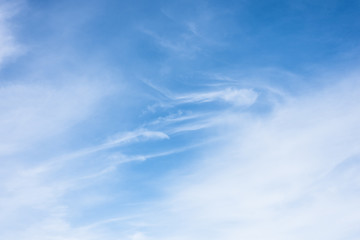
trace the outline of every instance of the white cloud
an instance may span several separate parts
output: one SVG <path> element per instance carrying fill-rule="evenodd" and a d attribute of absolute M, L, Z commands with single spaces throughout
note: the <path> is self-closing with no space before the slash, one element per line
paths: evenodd
<path fill-rule="evenodd" d="M 16 43 L 13 33 L 11 30 L 11 25 L 10 21 L 11 19 L 19 10 L 20 5 L 18 1 L 15 1 L 11 3 L 8 2 L 0 1 L 0 68 L 2 64 L 2 63 L 8 58 L 20 53 L 22 49 L 18 43 Z"/>
<path fill-rule="evenodd" d="M 108 138 L 108 140 L 101 144 L 77 150 L 67 154 L 55 157 L 54 159 L 50 160 L 36 168 L 39 171 L 47 171 L 53 168 L 58 168 L 67 164 L 72 160 L 77 159 L 79 160 L 85 157 L 109 150 L 115 148 L 119 147 L 126 144 L 134 143 L 142 141 L 156 140 L 163 139 L 169 139 L 168 135 L 162 132 L 158 131 L 152 131 L 145 129 L 141 128 L 136 130 L 123 133 L 116 134 Z M 97 173 L 90 175 L 95 176 L 101 175 L 115 169 L 115 167 L 121 163 L 133 161 L 146 160 L 147 157 L 140 155 L 131 157 L 121 154 L 117 154 L 116 158 L 120 160 L 108 166 L 104 169 Z M 109 158 L 115 159 L 114 156 Z"/>
<path fill-rule="evenodd" d="M 159 117 L 155 120 L 147 124 L 150 125 L 160 125 L 158 124 L 165 125 L 174 124 L 190 120 L 195 120 L 201 118 L 203 118 L 209 116 L 209 114 L 186 114 L 180 111 L 179 112 L 175 114 L 171 114 L 163 117 Z"/>
<path fill-rule="evenodd" d="M 196 45 L 195 45 L 187 38 L 194 38 L 191 36 L 183 36 L 180 38 L 170 39 L 166 37 L 164 37 L 158 34 L 153 31 L 143 28 L 141 28 L 140 31 L 154 39 L 158 45 L 159 44 L 162 47 L 178 54 L 181 56 L 191 56 L 195 53 L 199 51 L 200 51 L 200 47 Z"/>
<path fill-rule="evenodd" d="M 134 234 L 129 238 L 132 240 L 144 240 L 148 239 L 145 235 L 144 233 L 138 232 Z"/>
<path fill-rule="evenodd" d="M 66 206 L 59 201 L 63 195 L 73 187 L 71 181 L 65 181 L 52 176 L 43 171 L 43 164 L 39 167 L 30 167 L 45 160 L 44 156 L 34 157 L 27 157 L 35 150 L 42 147 L 46 142 L 59 141 L 59 137 L 77 124 L 90 116 L 96 108 L 101 99 L 108 94 L 107 90 L 94 83 L 83 81 L 73 83 L 53 85 L 49 84 L 31 83 L 3 84 L 0 88 L 0 129 L 1 163 L 2 167 L 0 181 L 0 207 L 2 211 L 0 218 L 0 231 L 5 239 L 79 239 L 66 236 L 73 231 L 64 218 L 67 213 Z M 81 239 L 95 239 L 89 236 Z M 51 155 L 57 155 L 56 151 Z M 67 136 L 72 135 L 68 132 Z"/>
<path fill-rule="evenodd" d="M 169 136 L 162 132 L 156 131 L 150 131 L 146 129 L 137 129 L 137 130 L 130 132 L 129 132 L 118 134 L 110 138 L 111 139 L 102 146 L 107 147 L 109 147 L 123 143 L 133 142 L 136 141 L 154 139 L 167 139 L 170 137 Z"/>
<path fill-rule="evenodd" d="M 218 119 L 215 117 L 213 117 L 206 120 L 192 122 L 188 124 L 183 124 L 172 128 L 168 131 L 172 134 L 181 133 L 185 132 L 192 131 L 202 130 L 208 128 L 213 127 L 217 124 L 219 124 Z"/>
<path fill-rule="evenodd" d="M 250 89 L 242 89 L 229 88 L 219 91 L 206 92 L 202 93 L 193 93 L 176 97 L 176 100 L 180 103 L 201 103 L 217 101 L 222 101 L 230 103 L 237 106 L 247 106 L 251 105 L 257 100 L 258 94 L 254 90 Z"/>
<path fill-rule="evenodd" d="M 155 85 L 155 84 L 146 79 L 142 81 L 153 89 L 158 92 L 167 99 L 164 103 L 160 104 L 160 106 L 168 107 L 170 106 L 182 104 L 193 104 L 200 103 L 217 102 L 226 102 L 235 106 L 249 106 L 255 103 L 258 97 L 258 93 L 252 89 L 231 87 L 226 88 L 219 90 L 214 91 L 192 92 L 187 93 L 183 94 L 173 93 L 168 90 Z M 168 100 L 171 100 L 170 103 Z"/>
<path fill-rule="evenodd" d="M 0 155 L 10 154 L 28 147 L 33 144 L 47 137 L 53 136 L 62 132 L 82 120 L 90 114 L 93 107 L 103 94 L 103 90 L 97 86 L 93 86 L 84 84 L 75 84 L 59 87 L 55 87 L 50 85 L 32 84 L 7 84 L 0 87 L 0 97 L 2 100 L 0 104 L 0 134 L 2 137 L 0 141 Z"/>
<path fill-rule="evenodd" d="M 238 118 L 234 116 L 228 132 L 223 145 L 217 144 L 213 148 L 209 148 L 203 159 L 190 175 L 177 180 L 170 186 L 165 186 L 169 191 L 169 197 L 159 208 L 168 210 L 160 214 L 153 213 L 159 226 L 152 228 L 152 235 L 157 239 L 197 240 L 204 239 L 311 239 L 356 239 L 360 217 L 357 205 L 360 200 L 360 185 L 358 176 L 360 153 L 360 110 L 358 102 L 360 91 L 358 75 L 337 85 L 315 94 L 294 99 L 274 110 L 273 114 L 266 117 Z"/>
<path fill-rule="evenodd" d="M 74 75 L 70 70 L 58 72 L 49 70 L 42 65 L 36 64 L 39 59 L 34 59 L 29 65 L 33 64 L 24 75 L 20 75 L 16 82 L 11 79 L 2 79 L 0 86 L 0 154 L 1 158 L 0 181 L 0 230 L 2 239 L 68 239 L 99 239 L 100 234 L 81 232 L 73 228 L 65 217 L 68 213 L 67 206 L 60 201 L 61 197 L 73 187 L 71 181 L 65 181 L 55 176 L 50 176 L 43 173 L 41 168 L 33 168 L 32 166 L 47 159 L 47 154 L 54 156 L 58 154 L 56 147 L 47 149 L 43 146 L 54 146 L 72 135 L 69 130 L 89 117 L 94 111 L 104 96 L 108 95 L 109 89 L 94 81 L 84 80 L 84 76 Z M 0 1 L 0 68 L 3 63 L 23 50 L 15 40 L 11 19 L 21 7 L 21 1 Z M 51 75 L 51 81 L 44 81 L 44 78 L 36 74 L 40 69 L 47 77 Z M 62 74 L 66 75 L 67 79 L 58 77 Z M 42 61 L 49 61 L 46 57 L 42 56 Z M 47 153 L 42 155 L 42 151 Z"/>

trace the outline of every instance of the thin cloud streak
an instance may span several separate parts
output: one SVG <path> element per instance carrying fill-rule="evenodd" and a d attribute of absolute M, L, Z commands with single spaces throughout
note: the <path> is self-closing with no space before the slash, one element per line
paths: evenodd
<path fill-rule="evenodd" d="M 49 170 L 51 168 L 58 167 L 63 165 L 68 161 L 84 157 L 93 154 L 122 146 L 122 145 L 142 141 L 162 139 L 169 139 L 169 136 L 162 132 L 156 131 L 151 131 L 144 129 L 139 129 L 134 131 L 118 134 L 116 134 L 103 143 L 98 145 L 78 150 L 71 153 L 60 156 L 48 161 L 40 166 L 39 169 L 45 170 Z"/>
<path fill-rule="evenodd" d="M 229 88 L 219 91 L 207 92 L 203 93 L 201 92 L 197 93 L 193 93 L 185 95 L 176 96 L 175 99 L 179 104 L 190 103 L 203 103 L 217 101 L 222 101 L 230 103 L 236 106 L 247 106 L 251 105 L 256 101 L 258 94 L 251 89 L 240 89 Z"/>
<path fill-rule="evenodd" d="M 163 106 L 169 106 L 185 104 L 191 104 L 217 102 L 215 101 L 226 102 L 232 104 L 235 106 L 249 106 L 255 103 L 258 97 L 258 93 L 252 89 L 242 88 L 229 87 L 222 90 L 211 91 L 193 92 L 188 93 L 184 94 L 177 94 L 173 93 L 166 89 L 161 88 L 155 85 L 147 80 L 143 80 L 143 82 L 158 92 L 163 96 L 172 101 L 173 102 L 163 104 Z"/>
<path fill-rule="evenodd" d="M 197 148 L 205 146 L 214 142 L 218 140 L 217 138 L 213 138 L 199 143 L 173 149 L 166 151 L 155 153 L 146 154 L 140 155 L 132 155 L 128 156 L 121 153 L 113 154 L 107 158 L 111 160 L 112 164 L 111 164 L 105 168 L 95 173 L 77 178 L 76 180 L 95 178 L 102 176 L 109 173 L 109 172 L 113 171 L 122 164 L 123 164 L 136 161 L 145 161 L 156 158 L 163 157 L 191 150 L 195 148 Z"/>
<path fill-rule="evenodd" d="M 19 45 L 16 41 L 12 31 L 12 27 L 11 18 L 19 12 L 21 7 L 19 1 L 13 1 L 12 3 L 5 1 L 0 1 L 0 70 L 2 65 L 6 60 L 19 54 L 24 50 L 22 46 Z"/>

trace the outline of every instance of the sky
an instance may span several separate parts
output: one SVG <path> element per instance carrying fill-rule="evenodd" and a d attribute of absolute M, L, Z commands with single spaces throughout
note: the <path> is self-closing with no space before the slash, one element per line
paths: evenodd
<path fill-rule="evenodd" d="M 301 240 L 305 239 L 360 240 L 360 67 L 360 1 L 356 0 L 251 0 L 146 1 L 142 0 L 71 0 L 56 1 L 34 0 L 0 0 L 0 239 L 7 240 L 238 240 Z"/>

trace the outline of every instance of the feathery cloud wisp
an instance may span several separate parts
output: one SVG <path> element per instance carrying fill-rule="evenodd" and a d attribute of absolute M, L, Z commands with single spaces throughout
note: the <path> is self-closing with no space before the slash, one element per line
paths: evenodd
<path fill-rule="evenodd" d="M 14 34 L 12 30 L 13 24 L 10 20 L 19 10 L 20 12 L 21 5 L 19 1 L 13 1 L 12 3 L 4 1 L 0 1 L 0 69 L 2 65 L 6 60 L 19 54 L 24 50 L 23 46 L 16 42 Z"/>

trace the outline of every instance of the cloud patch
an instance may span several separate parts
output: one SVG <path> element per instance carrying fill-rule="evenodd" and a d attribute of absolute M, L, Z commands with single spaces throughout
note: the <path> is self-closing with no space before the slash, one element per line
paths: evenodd
<path fill-rule="evenodd" d="M 18 54 L 22 51 L 22 47 L 15 41 L 15 38 L 11 29 L 12 24 L 11 23 L 11 18 L 19 11 L 20 5 L 17 0 L 11 3 L 4 1 L 0 1 L 0 69 L 5 60 Z"/>
<path fill-rule="evenodd" d="M 251 105 L 257 100 L 258 94 L 254 90 L 250 89 L 242 89 L 230 88 L 226 88 L 226 89 L 219 91 L 192 93 L 175 97 L 178 103 L 204 103 L 208 102 L 221 101 L 226 102 L 232 104 L 236 106 L 247 106 Z"/>

